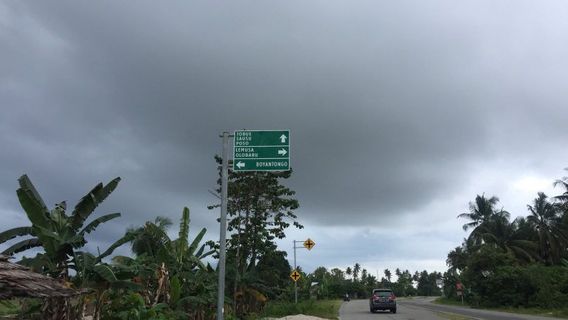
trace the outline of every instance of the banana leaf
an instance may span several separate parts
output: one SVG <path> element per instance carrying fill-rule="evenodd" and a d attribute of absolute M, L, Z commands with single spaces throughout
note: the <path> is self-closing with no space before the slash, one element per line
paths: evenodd
<path fill-rule="evenodd" d="M 71 222 L 72 228 L 76 231 L 80 229 L 87 218 L 92 214 L 96 207 L 106 199 L 114 190 L 117 186 L 121 179 L 117 177 L 104 186 L 102 183 L 97 184 L 93 189 L 78 202 L 73 211 L 71 218 Z"/>
<path fill-rule="evenodd" d="M 100 224 L 121 216 L 121 214 L 119 213 L 111 213 L 113 214 L 108 214 L 100 217 L 94 220 L 84 227 L 79 234 L 84 235 L 85 233 L 89 233 L 95 230 Z"/>
<path fill-rule="evenodd" d="M 114 273 L 110 268 L 109 266 L 105 265 L 95 265 L 93 269 L 98 275 L 106 281 L 110 283 L 116 282 L 118 280 L 117 279 Z"/>
<path fill-rule="evenodd" d="M 26 250 L 31 248 L 43 246 L 40 240 L 36 238 L 31 238 L 33 239 L 29 239 L 21 241 L 13 245 L 2 252 L 3 255 L 11 256 L 12 255 Z"/>
<path fill-rule="evenodd" d="M 29 235 L 34 236 L 33 231 L 31 226 L 27 226 L 29 227 L 19 227 L 10 229 L 0 233 L 0 243 L 3 243 L 16 237 L 21 236 Z"/>

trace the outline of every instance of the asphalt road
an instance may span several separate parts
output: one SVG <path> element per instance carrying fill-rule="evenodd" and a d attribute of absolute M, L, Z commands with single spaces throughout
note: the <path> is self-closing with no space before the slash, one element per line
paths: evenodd
<path fill-rule="evenodd" d="M 397 306 L 397 313 L 393 314 L 387 311 L 374 313 L 370 313 L 369 309 L 368 300 L 353 300 L 349 302 L 344 302 L 340 309 L 340 316 L 341 320 L 371 320 L 386 319 L 423 320 L 433 320 L 444 319 L 437 316 L 436 313 L 424 308 L 405 304 L 400 302 L 401 299 L 398 299 Z"/>
<path fill-rule="evenodd" d="M 369 312 L 368 300 L 353 300 L 349 302 L 344 302 L 340 310 L 340 316 L 341 320 L 380 320 L 384 319 L 413 320 L 442 320 L 455 319 L 458 315 L 457 319 L 488 320 L 549 320 L 558 318 L 543 317 L 526 315 L 520 315 L 501 312 L 474 309 L 432 304 L 430 298 L 419 298 L 409 299 L 399 298 L 397 301 L 397 313 L 393 314 L 388 312 L 378 312 L 373 314 Z"/>

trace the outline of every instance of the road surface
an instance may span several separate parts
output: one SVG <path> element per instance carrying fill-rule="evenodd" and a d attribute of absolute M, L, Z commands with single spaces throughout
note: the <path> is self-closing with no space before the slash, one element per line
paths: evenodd
<path fill-rule="evenodd" d="M 549 320 L 558 318 L 522 315 L 500 312 L 457 307 L 453 306 L 440 305 L 431 303 L 432 298 L 417 298 L 411 299 L 399 298 L 397 301 L 397 313 L 393 314 L 388 312 L 378 312 L 373 314 L 369 312 L 368 300 L 353 300 L 349 302 L 344 302 L 340 309 L 340 319 L 343 320 L 432 320 L 442 320 L 455 319 L 464 320 L 468 319 L 475 320 Z"/>

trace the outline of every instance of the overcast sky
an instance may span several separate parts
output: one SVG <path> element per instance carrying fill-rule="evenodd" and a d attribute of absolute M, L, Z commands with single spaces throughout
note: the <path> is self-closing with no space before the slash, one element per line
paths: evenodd
<path fill-rule="evenodd" d="M 319 265 L 344 268 L 358 262 L 372 274 L 385 268 L 445 271 L 445 256 L 467 236 L 456 217 L 477 194 L 496 195 L 513 217 L 527 214 L 526 207 L 540 190 L 552 196 L 562 192 L 552 187 L 553 181 L 567 174 L 568 160 L 568 2 L 560 1 L 304 1 L 31 1 L 1 0 L 0 7 L 0 201 L 1 230 L 28 224 L 16 197 L 17 177 L 26 172 L 50 206 L 65 199 L 72 205 L 98 182 L 107 182 L 118 175 L 124 180 L 96 214 L 121 212 L 123 217 L 101 226 L 89 239 L 89 250 L 104 249 L 122 235 L 127 227 L 140 225 L 160 214 L 178 222 L 183 206 L 191 207 L 191 232 L 207 226 L 209 239 L 219 239 L 218 212 L 206 208 L 218 201 L 207 191 L 214 188 L 217 172 L 213 156 L 221 151 L 220 132 L 241 129 L 290 129 L 293 176 L 285 183 L 296 191 L 301 206 L 297 213 L 305 229 L 292 231 L 278 246 L 292 257 L 292 240 L 315 239 L 315 249 L 298 251 L 298 264 L 309 272 Z"/>

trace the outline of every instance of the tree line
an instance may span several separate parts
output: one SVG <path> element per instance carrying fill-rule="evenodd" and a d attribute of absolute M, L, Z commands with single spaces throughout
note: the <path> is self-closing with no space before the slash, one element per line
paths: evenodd
<path fill-rule="evenodd" d="M 218 257 L 219 242 L 202 242 L 207 231 L 204 227 L 196 234 L 190 234 L 190 210 L 183 207 L 180 219 L 177 238 L 173 239 L 167 233 L 174 225 L 169 218 L 159 216 L 141 226 L 127 229 L 124 235 L 103 251 L 94 253 L 86 251 L 87 236 L 105 223 L 120 217 L 120 213 L 106 214 L 93 219 L 95 210 L 118 186 L 121 178 L 116 178 L 105 184 L 99 183 L 91 190 L 69 211 L 64 200 L 52 208 L 48 207 L 28 177 L 24 174 L 19 180 L 17 196 L 30 225 L 14 228 L 0 232 L 0 245 L 10 242 L 1 254 L 11 256 L 34 249 L 38 253 L 31 257 L 24 256 L 19 263 L 39 272 L 61 280 L 66 285 L 82 293 L 76 298 L 57 301 L 49 300 L 50 305 L 40 314 L 41 301 L 14 300 L 25 317 L 43 319 L 81 319 L 90 314 L 95 319 L 215 319 L 218 270 L 213 260 Z M 288 289 L 290 281 L 288 272 L 275 275 L 274 270 L 289 265 L 284 252 L 277 250 L 275 239 L 285 238 L 285 229 L 291 226 L 302 228 L 294 212 L 299 205 L 294 196 L 295 192 L 281 184 L 292 172 L 273 172 L 237 173 L 230 171 L 228 240 L 227 245 L 227 278 L 225 314 L 227 318 L 243 318 L 248 314 L 259 312 L 268 300 L 282 297 Z M 132 254 L 125 256 L 113 255 L 114 250 L 125 245 L 129 246 Z"/>
<path fill-rule="evenodd" d="M 532 203 L 527 205 L 528 215 L 511 220 L 510 213 L 503 208 L 498 207 L 499 199 L 494 196 L 477 195 L 474 201 L 469 203 L 469 211 L 458 215 L 459 218 L 466 219 L 463 229 L 470 232 L 461 245 L 452 250 L 447 257 L 448 270 L 444 275 L 444 294 L 448 297 L 457 298 L 456 283 L 463 283 L 463 294 L 466 301 L 473 305 L 493 307 L 499 306 L 557 308 L 568 306 L 568 176 L 554 182 L 555 186 L 563 188 L 564 192 L 551 198 L 540 191 Z"/>
<path fill-rule="evenodd" d="M 403 297 L 412 296 L 438 296 L 442 294 L 441 288 L 438 284 L 442 278 L 442 274 L 439 272 L 417 271 L 412 273 L 408 270 L 395 269 L 394 275 L 389 269 L 383 270 L 379 281 L 378 274 L 374 275 L 358 263 L 355 263 L 353 267 L 348 267 L 343 270 L 339 268 L 333 268 L 329 270 L 322 266 L 315 269 L 312 273 L 308 274 L 301 272 L 303 276 L 299 281 L 300 293 L 301 299 L 338 299 L 344 297 L 347 293 L 350 298 L 369 298 L 373 289 L 380 288 L 387 288 L 392 289 L 395 295 Z M 393 276 L 397 276 L 395 281 Z"/>

